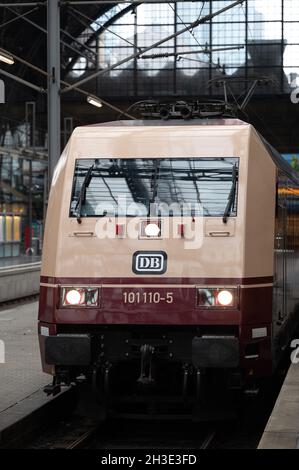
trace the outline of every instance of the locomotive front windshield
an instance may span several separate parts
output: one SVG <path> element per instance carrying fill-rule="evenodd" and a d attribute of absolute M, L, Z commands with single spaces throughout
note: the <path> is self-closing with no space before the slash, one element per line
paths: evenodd
<path fill-rule="evenodd" d="M 235 157 L 215 158 L 151 158 L 119 159 L 115 158 L 77 159 L 75 166 L 70 213 L 70 217 L 131 216 L 147 216 L 156 205 L 156 214 L 163 216 L 179 216 L 184 215 L 183 209 L 187 206 L 191 209 L 192 215 L 200 215 L 217 217 L 223 216 L 229 206 L 229 216 L 237 216 L 237 194 L 239 159 Z"/>

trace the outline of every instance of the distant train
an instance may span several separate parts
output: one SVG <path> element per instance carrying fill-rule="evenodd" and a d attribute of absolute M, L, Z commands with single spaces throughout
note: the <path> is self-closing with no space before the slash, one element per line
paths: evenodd
<path fill-rule="evenodd" d="M 43 370 L 54 376 L 53 384 L 46 388 L 47 393 L 57 393 L 61 384 L 75 382 L 79 376 L 93 383 L 100 400 L 159 397 L 196 403 L 204 383 L 216 387 L 218 378 L 227 388 L 247 387 L 256 380 L 272 375 L 299 321 L 299 234 L 298 227 L 299 179 L 297 174 L 251 125 L 235 119 L 181 121 L 122 121 L 76 129 L 58 163 L 52 182 L 46 222 L 40 290 L 39 319 L 39 337 Z"/>

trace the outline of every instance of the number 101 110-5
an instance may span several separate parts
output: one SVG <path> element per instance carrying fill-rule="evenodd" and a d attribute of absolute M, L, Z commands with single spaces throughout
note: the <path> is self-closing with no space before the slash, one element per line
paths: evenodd
<path fill-rule="evenodd" d="M 156 304 L 161 302 L 165 302 L 170 304 L 173 303 L 173 292 L 169 292 L 165 293 L 166 294 L 162 296 L 160 292 L 137 292 L 131 291 L 127 292 L 123 292 L 123 300 L 124 304 L 145 303 L 154 303 Z"/>

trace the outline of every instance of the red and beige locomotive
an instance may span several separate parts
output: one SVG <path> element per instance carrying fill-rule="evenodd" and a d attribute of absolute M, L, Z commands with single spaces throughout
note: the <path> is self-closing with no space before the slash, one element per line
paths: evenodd
<path fill-rule="evenodd" d="M 99 393 L 109 398 L 116 395 L 182 397 L 197 400 L 202 374 L 208 377 L 225 376 L 227 385 L 243 385 L 272 374 L 298 322 L 299 282 L 298 250 L 299 180 L 296 173 L 270 145 L 265 142 L 252 126 L 236 119 L 185 121 L 122 121 L 76 128 L 55 169 L 48 206 L 41 275 L 39 314 L 39 337 L 43 369 L 54 376 L 53 385 L 46 390 L 55 394 L 61 383 L 75 382 L 78 376 L 96 377 Z"/>

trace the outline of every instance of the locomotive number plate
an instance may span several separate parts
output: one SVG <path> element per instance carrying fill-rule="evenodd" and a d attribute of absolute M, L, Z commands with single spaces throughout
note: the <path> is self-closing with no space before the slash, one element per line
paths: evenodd
<path fill-rule="evenodd" d="M 170 304 L 173 303 L 173 292 L 167 292 L 162 295 L 160 292 L 151 292 L 153 291 L 148 292 L 125 291 L 123 294 L 123 304 L 143 304 L 152 303 L 157 304 L 163 302 Z"/>

